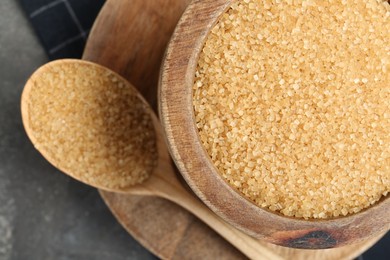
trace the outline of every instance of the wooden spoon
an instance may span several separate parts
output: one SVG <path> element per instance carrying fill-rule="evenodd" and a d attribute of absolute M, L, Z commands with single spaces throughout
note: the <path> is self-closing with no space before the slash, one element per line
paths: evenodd
<path fill-rule="evenodd" d="M 23 123 L 27 134 L 38 151 L 52 164 L 66 174 L 78 180 L 95 187 L 110 191 L 140 195 L 158 196 L 169 200 L 185 208 L 203 221 L 228 241 L 251 259 L 280 259 L 280 257 L 261 245 L 258 241 L 231 226 L 223 221 L 192 195 L 182 186 L 176 176 L 171 164 L 171 160 L 165 143 L 161 126 L 156 116 L 145 100 L 132 85 L 123 78 L 110 70 L 97 64 L 80 60 L 59 60 L 47 64 L 38 69 L 26 83 L 21 100 L 21 107 Z M 85 106 L 92 106 L 96 97 L 90 96 L 88 82 L 94 82 L 96 89 L 102 88 L 111 91 L 111 87 L 106 87 L 107 82 L 113 82 L 115 90 L 119 86 L 123 88 L 128 88 L 134 97 L 131 109 L 149 116 L 150 124 L 154 129 L 156 150 L 152 150 L 156 155 L 155 162 L 148 172 L 149 178 L 140 184 L 132 184 L 127 181 L 117 182 L 124 178 L 129 177 L 140 178 L 132 175 L 133 166 L 146 167 L 139 161 L 132 161 L 126 175 L 114 176 L 101 176 L 99 172 L 91 170 L 95 167 L 86 163 L 76 161 L 77 169 L 72 164 L 63 161 L 63 157 L 59 157 L 57 153 L 70 154 L 65 156 L 68 161 L 80 150 L 68 145 L 71 141 L 61 139 L 62 130 L 81 136 L 82 140 L 89 140 L 87 136 L 91 129 L 85 129 L 88 124 L 76 124 L 77 129 L 73 129 L 68 126 L 64 126 L 59 130 L 52 121 L 46 122 L 51 113 L 63 121 L 70 122 L 69 115 L 80 120 L 86 111 L 77 107 L 78 101 L 84 102 Z M 137 142 L 139 136 L 132 136 L 127 140 L 131 144 L 145 145 Z M 108 155 L 101 160 L 106 160 L 106 166 L 111 162 Z M 95 111 L 89 111 L 87 117 L 95 116 Z M 100 127 L 106 127 L 113 123 L 108 121 Z M 98 141 L 101 135 L 97 134 L 92 139 Z M 96 146 L 80 145 L 86 149 Z M 95 152 L 83 150 L 84 155 Z M 109 98 L 105 97 L 107 101 L 106 106 L 110 104 Z M 41 138 L 47 134 L 49 140 Z M 74 83 L 80 84 L 71 89 Z M 58 96 L 66 101 L 57 100 Z M 63 102 L 57 106 L 54 102 Z M 142 122 L 143 128 L 148 122 Z M 70 107 L 71 112 L 63 107 Z M 108 149 L 101 145 L 101 150 Z M 71 99 L 69 92 L 74 93 Z M 65 102 L 72 102 L 71 106 Z M 145 110 L 139 112 L 140 107 Z M 144 133 L 150 130 L 145 128 Z M 69 139 L 75 138 L 69 135 Z M 51 104 L 50 108 L 46 104 Z M 77 155 L 77 157 L 86 159 Z"/>

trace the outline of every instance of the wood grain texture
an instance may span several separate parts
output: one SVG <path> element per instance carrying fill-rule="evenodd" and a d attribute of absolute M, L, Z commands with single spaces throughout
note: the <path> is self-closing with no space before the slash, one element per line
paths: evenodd
<path fill-rule="evenodd" d="M 362 241 L 390 229 L 390 200 L 388 195 L 373 206 L 356 214 L 343 217 L 324 220 L 307 220 L 288 217 L 260 208 L 232 188 L 219 174 L 201 143 L 194 118 L 192 95 L 193 82 L 198 58 L 208 34 L 220 16 L 234 0 L 198 0 L 191 3 L 178 24 L 167 51 L 160 82 L 160 118 L 166 133 L 171 153 L 181 173 L 194 192 L 215 212 L 222 218 L 239 229 L 259 239 L 263 239 L 276 244 L 295 248 L 318 249 L 332 248 Z"/>
<path fill-rule="evenodd" d="M 146 99 L 150 102 L 156 99 L 157 87 L 158 71 L 169 37 L 182 12 L 189 1 L 181 0 L 153 0 L 154 6 L 149 6 L 150 10 L 145 8 L 145 1 L 141 0 L 128 1 L 124 0 L 109 0 L 101 12 L 92 31 L 83 58 L 102 64 L 116 71 L 129 80 L 145 93 L 149 93 L 151 97 Z M 102 196 L 113 213 L 123 227 L 153 253 L 164 259 L 246 259 L 243 255 L 213 231 L 189 213 L 178 206 L 163 199 L 154 197 L 126 195 L 100 191 Z M 323 250 L 298 250 L 281 247 L 262 242 L 262 245 L 268 247 L 285 259 L 351 259 L 374 244 L 380 237 L 380 236 L 363 243 L 337 249 Z M 165 43 L 161 38 L 159 44 L 150 44 L 150 37 L 155 37 L 155 32 L 159 33 L 161 27 L 166 29 Z M 147 50 L 156 54 L 151 58 L 143 57 L 137 52 L 137 48 L 128 48 L 132 46 L 144 46 Z M 148 18 L 151 14 L 160 17 L 157 28 L 143 25 L 145 21 L 159 18 Z M 172 8 L 169 12 L 175 14 L 170 17 L 165 17 L 166 11 L 161 7 Z M 150 75 L 150 79 L 144 82 L 141 75 Z M 130 34 L 133 30 L 138 32 L 138 38 L 134 35 Z M 139 80 L 138 85 L 131 80 Z M 135 13 L 135 16 L 128 16 L 129 13 Z M 138 15 L 145 18 L 138 20 Z M 143 11 L 148 10 L 148 16 Z M 121 55 L 120 59 L 116 58 Z"/>
<path fill-rule="evenodd" d="M 140 1 L 136 0 L 130 1 L 116 0 L 118 1 L 107 1 L 103 10 L 110 10 L 110 14 L 98 17 L 92 31 L 92 35 L 102 35 L 102 37 L 91 37 L 87 43 L 84 55 L 85 59 L 99 63 L 115 71 L 129 80 L 135 86 L 139 89 L 145 98 L 152 106 L 156 110 L 157 97 L 156 91 L 160 70 L 160 62 L 154 61 L 161 61 L 163 57 L 165 49 L 177 22 L 190 0 L 167 0 L 163 1 L 157 0 Z"/>

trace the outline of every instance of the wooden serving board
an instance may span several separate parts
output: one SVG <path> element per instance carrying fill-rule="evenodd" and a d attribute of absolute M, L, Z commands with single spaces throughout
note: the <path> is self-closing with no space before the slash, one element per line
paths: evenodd
<path fill-rule="evenodd" d="M 126 78 L 141 91 L 148 101 L 156 108 L 157 87 L 160 65 L 168 42 L 177 22 L 190 0 L 108 0 L 100 13 L 90 34 L 83 58 L 103 65 L 117 72 Z M 130 234 L 157 256 L 164 259 L 246 259 L 243 255 L 208 227 L 186 211 L 172 203 L 160 198 L 117 194 L 101 191 L 100 192 L 104 200 L 117 219 Z M 366 242 L 336 249 L 318 250 L 301 250 L 285 248 L 262 242 L 259 242 L 259 246 L 270 248 L 276 253 L 286 259 L 351 259 L 357 256 L 370 247 L 381 238 L 383 234 Z"/>

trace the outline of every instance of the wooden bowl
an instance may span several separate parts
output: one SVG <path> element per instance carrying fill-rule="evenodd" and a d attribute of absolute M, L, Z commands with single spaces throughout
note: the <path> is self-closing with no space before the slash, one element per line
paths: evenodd
<path fill-rule="evenodd" d="M 159 101 L 160 117 L 166 132 L 169 149 L 177 166 L 189 185 L 199 198 L 219 216 L 237 228 L 258 239 L 262 239 L 278 245 L 296 248 L 320 249 L 337 247 L 357 242 L 389 229 L 390 225 L 390 200 L 388 196 L 369 208 L 358 213 L 342 217 L 325 220 L 307 220 L 288 217 L 261 208 L 245 198 L 234 189 L 220 176 L 200 141 L 195 123 L 192 99 L 192 90 L 198 58 L 208 35 L 220 16 L 224 13 L 234 0 L 198 0 L 192 2 L 182 17 L 177 26 L 166 53 L 165 61 L 161 73 L 159 95 Z"/>

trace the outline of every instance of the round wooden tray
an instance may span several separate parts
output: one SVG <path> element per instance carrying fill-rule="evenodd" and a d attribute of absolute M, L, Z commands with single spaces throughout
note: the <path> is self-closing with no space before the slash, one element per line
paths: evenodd
<path fill-rule="evenodd" d="M 117 72 L 126 78 L 141 91 L 148 101 L 156 108 L 157 86 L 160 66 L 167 44 L 180 17 L 190 0 L 155 0 L 151 1 L 137 0 L 128 1 L 124 0 L 108 0 L 101 11 L 90 34 L 83 58 L 103 65 Z M 160 198 L 117 194 L 100 191 L 104 200 L 117 219 L 129 233 L 154 254 L 163 259 L 245 259 L 243 255 L 213 231 L 186 211 L 172 203 Z M 270 248 L 285 259 L 351 259 L 357 256 L 377 242 L 384 235 L 382 234 L 377 237 L 365 242 L 335 249 L 319 250 L 301 250 L 285 248 L 262 242 L 261 245 Z"/>

